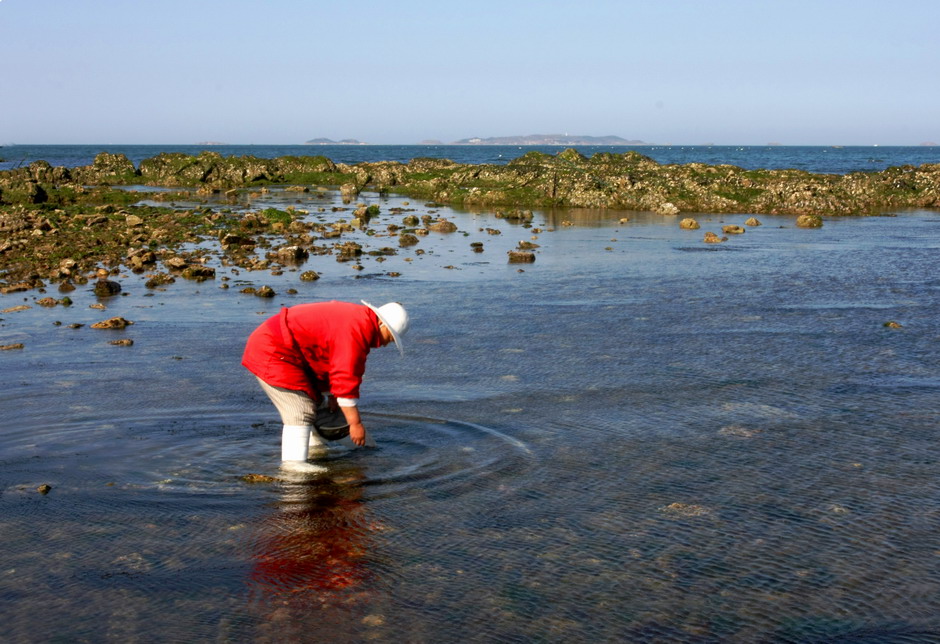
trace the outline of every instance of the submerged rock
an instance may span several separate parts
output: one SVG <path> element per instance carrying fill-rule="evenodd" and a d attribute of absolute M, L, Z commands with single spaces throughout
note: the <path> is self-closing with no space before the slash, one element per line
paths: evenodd
<path fill-rule="evenodd" d="M 267 475 L 254 473 L 250 473 L 242 476 L 239 478 L 244 482 L 252 484 L 257 483 L 267 483 L 276 482 L 280 480 L 275 477 Z"/>
<path fill-rule="evenodd" d="M 683 517 L 700 517 L 712 514 L 712 510 L 704 506 L 679 502 L 675 502 L 663 507 L 659 510 L 667 514 Z"/>
<path fill-rule="evenodd" d="M 763 225 L 762 224 L 756 217 L 749 217 L 744 223 L 745 226 L 754 227 Z"/>
<path fill-rule="evenodd" d="M 700 224 L 693 218 L 684 218 L 679 222 L 679 226 L 681 229 L 692 230 L 696 230 L 700 228 Z"/>
<path fill-rule="evenodd" d="M 722 229 L 725 234 L 741 234 L 745 233 L 745 229 L 739 226 L 735 225 L 725 225 Z"/>

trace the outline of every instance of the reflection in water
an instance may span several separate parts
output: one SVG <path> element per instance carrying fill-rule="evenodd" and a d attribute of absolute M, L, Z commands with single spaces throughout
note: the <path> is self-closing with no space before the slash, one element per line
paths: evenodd
<path fill-rule="evenodd" d="M 135 294 L 109 303 L 107 313 L 134 320 L 132 349 L 111 351 L 100 332 L 66 327 L 96 321 L 89 292 L 75 291 L 75 306 L 5 313 L 1 330 L 28 350 L 0 356 L 6 385 L 0 392 L 0 528 L 5 544 L 0 579 L 0 630 L 8 641 L 311 641 L 691 641 L 695 642 L 940 641 L 940 450 L 936 418 L 940 402 L 936 213 L 828 222 L 819 230 L 797 229 L 780 217 L 720 245 L 739 252 L 687 252 L 702 246 L 700 233 L 637 217 L 605 227 L 563 226 L 539 236 L 538 261 L 521 273 L 505 262 L 505 251 L 535 232 L 488 216 L 453 216 L 469 234 L 428 238 L 426 255 L 388 256 L 382 270 L 407 268 L 401 280 L 352 280 L 348 267 L 295 294 L 297 272 L 263 277 L 282 295 L 266 304 L 202 284 L 180 283 L 147 299 Z M 404 360 L 378 354 L 370 372 L 379 450 L 329 459 L 329 475 L 251 486 L 241 476 L 276 462 L 277 436 L 263 397 L 230 353 L 272 307 L 305 299 L 382 298 L 390 292 L 413 305 L 423 327 Z M 486 240 L 480 266 L 459 263 L 476 237 Z M 433 212 L 414 203 L 418 217 Z"/>
<path fill-rule="evenodd" d="M 283 483 L 282 494 L 269 517 L 261 524 L 260 532 L 252 546 L 254 563 L 250 580 L 255 600 L 263 603 L 284 602 L 296 597 L 306 602 L 312 599 L 327 601 L 329 593 L 359 589 L 371 575 L 365 557 L 369 544 L 370 524 L 363 504 L 361 482 L 366 478 L 358 468 L 324 476 L 298 474 Z"/>
<path fill-rule="evenodd" d="M 313 629 L 321 635 L 348 632 L 360 622 L 354 616 L 358 610 L 370 605 L 376 594 L 373 590 L 375 572 L 371 564 L 375 559 L 371 534 L 379 525 L 369 517 L 363 497 L 364 474 L 359 467 L 347 466 L 339 471 L 335 462 L 327 475 L 295 474 L 282 482 L 281 495 L 257 529 L 255 539 L 250 545 L 253 564 L 248 580 L 250 604 L 258 622 L 250 638 L 257 642 L 305 641 L 310 639 Z"/>

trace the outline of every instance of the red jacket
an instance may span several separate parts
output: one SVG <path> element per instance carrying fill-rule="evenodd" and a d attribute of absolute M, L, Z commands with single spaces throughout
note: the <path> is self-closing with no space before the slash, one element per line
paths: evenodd
<path fill-rule="evenodd" d="M 242 359 L 243 366 L 271 386 L 303 391 L 315 400 L 319 400 L 321 392 L 329 392 L 338 397 L 358 398 L 367 356 L 371 348 L 382 346 L 379 319 L 373 311 L 364 305 L 335 301 L 303 304 L 284 309 L 264 322 L 249 336 Z"/>

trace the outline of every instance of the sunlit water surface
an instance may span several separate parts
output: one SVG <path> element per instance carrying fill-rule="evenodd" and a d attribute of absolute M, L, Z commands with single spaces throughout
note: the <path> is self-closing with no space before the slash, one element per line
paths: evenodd
<path fill-rule="evenodd" d="M 381 263 L 367 256 L 361 272 L 322 256 L 280 276 L 219 268 L 217 279 L 199 284 L 182 281 L 148 295 L 139 276 L 120 277 L 128 296 L 111 298 L 99 312 L 89 286 L 72 293 L 72 308 L 35 306 L 36 293 L 0 296 L 0 309 L 27 303 L 29 310 L 0 314 L 0 344 L 25 343 L 24 350 L 0 352 L 0 535 L 0 627 L 7 641 L 286 641 L 302 639 L 408 641 L 935 641 L 940 638 L 940 454 L 937 432 L 940 214 L 929 212 L 827 222 L 821 230 L 796 229 L 789 218 L 760 217 L 764 224 L 714 247 L 702 243 L 702 232 L 747 217 L 702 215 L 703 231 L 681 231 L 675 219 L 641 213 L 535 213 L 540 235 L 490 215 L 443 211 L 463 232 L 422 238 L 423 256 L 407 249 Z M 271 405 L 238 362 L 247 333 L 280 306 L 321 299 L 404 301 L 413 315 L 404 360 L 389 348 L 373 352 L 361 401 L 377 450 L 330 450 L 324 476 L 288 476 L 277 469 L 279 426 Z M 534 236 L 540 245 L 534 265 L 507 265 L 505 250 Z M 90 323 L 117 314 L 136 322 L 124 331 L 91 330 Z M 279 296 L 269 301 L 238 292 L 246 284 L 274 286 Z M 299 282 L 298 271 L 313 268 L 324 275 L 317 283 Z M 274 483 L 245 483 L 248 472 L 278 477 Z M 130 348 L 109 345 L 118 336 L 135 340 Z M 486 244 L 480 255 L 468 249 L 476 239 Z"/>

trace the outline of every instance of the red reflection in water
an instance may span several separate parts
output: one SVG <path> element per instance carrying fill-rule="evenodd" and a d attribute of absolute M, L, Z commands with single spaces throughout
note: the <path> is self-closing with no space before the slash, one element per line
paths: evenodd
<path fill-rule="evenodd" d="M 366 560 L 371 530 L 362 500 L 362 490 L 356 483 L 357 477 L 346 474 L 341 478 L 322 477 L 285 484 L 283 496 L 277 504 L 277 509 L 262 526 L 253 548 L 254 567 L 249 580 L 254 592 L 262 596 L 256 599 L 267 600 L 289 597 L 298 593 L 327 593 L 354 590 L 362 586 L 372 575 Z"/>

